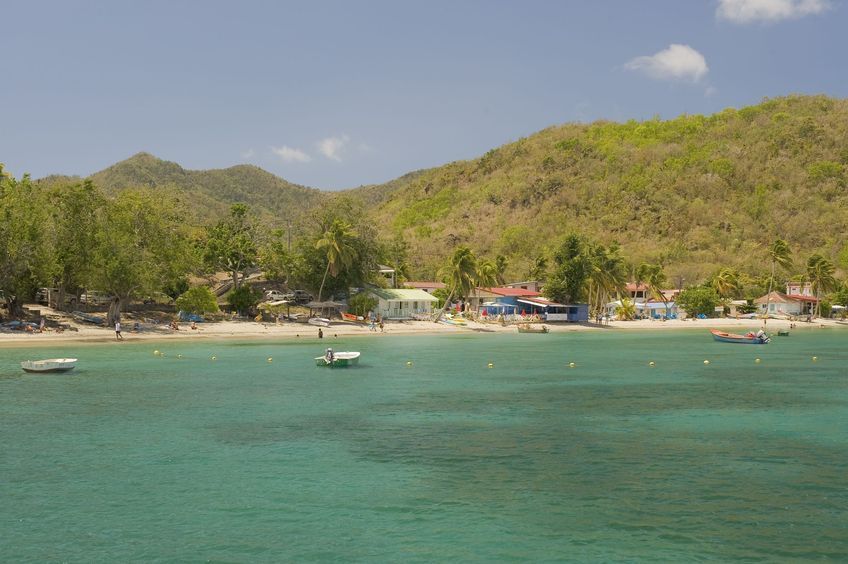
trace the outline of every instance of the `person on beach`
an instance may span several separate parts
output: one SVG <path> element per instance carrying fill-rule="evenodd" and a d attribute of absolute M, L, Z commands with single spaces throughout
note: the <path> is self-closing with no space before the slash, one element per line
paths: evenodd
<path fill-rule="evenodd" d="M 42 333 L 44 332 L 45 328 L 45 318 L 43 317 L 40 318 L 39 327 L 39 332 Z"/>
<path fill-rule="evenodd" d="M 121 332 L 121 326 L 120 321 L 115 321 L 115 326 L 116 340 L 123 340 L 123 338 Z"/>
<path fill-rule="evenodd" d="M 318 331 L 318 337 L 319 339 L 323 339 L 323 332 L 321 328 L 319 326 Z"/>

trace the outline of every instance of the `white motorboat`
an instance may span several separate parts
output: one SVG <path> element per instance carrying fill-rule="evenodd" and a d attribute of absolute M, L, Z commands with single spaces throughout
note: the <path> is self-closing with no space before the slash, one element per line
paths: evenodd
<path fill-rule="evenodd" d="M 22 369 L 27 372 L 39 373 L 62 372 L 66 372 L 75 369 L 76 358 L 54 358 L 56 359 L 34 360 L 29 360 L 21 362 Z"/>
<path fill-rule="evenodd" d="M 327 355 L 319 357 L 315 357 L 316 366 L 344 367 L 357 365 L 360 357 L 360 352 L 345 351 L 332 353 L 332 358 Z"/>
<path fill-rule="evenodd" d="M 329 327 L 331 323 L 330 319 L 318 317 L 314 317 L 307 320 L 309 324 L 321 327 Z"/>

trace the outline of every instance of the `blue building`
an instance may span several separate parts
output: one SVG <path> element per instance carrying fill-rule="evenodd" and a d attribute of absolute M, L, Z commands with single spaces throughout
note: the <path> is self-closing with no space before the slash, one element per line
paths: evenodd
<path fill-rule="evenodd" d="M 526 313 L 533 314 L 537 314 L 545 320 L 551 322 L 557 321 L 572 322 L 588 322 L 589 310 L 588 304 L 577 304 L 569 305 L 556 303 L 543 298 L 535 297 L 524 297 L 517 299 L 517 303 Z"/>

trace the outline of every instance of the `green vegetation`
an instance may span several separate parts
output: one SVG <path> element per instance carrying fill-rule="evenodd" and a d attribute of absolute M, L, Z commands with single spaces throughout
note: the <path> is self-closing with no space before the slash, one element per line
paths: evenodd
<path fill-rule="evenodd" d="M 365 317 L 370 311 L 374 311 L 378 304 L 378 300 L 365 292 L 361 292 L 351 297 L 348 303 L 348 311 L 356 315 Z"/>
<path fill-rule="evenodd" d="M 142 152 L 85 180 L 53 176 L 34 182 L 25 174 L 19 181 L 0 170 L 0 288 L 13 313 L 43 285 L 74 294 L 93 289 L 108 292 L 113 298 L 110 320 L 117 319 L 126 301 L 160 292 L 176 296 L 187 289 L 186 278 L 226 271 L 238 290 L 247 275 L 262 269 L 270 280 L 325 296 L 345 296 L 351 287 L 388 282 L 375 273 L 377 263 L 394 266 L 400 279 L 432 279 L 435 271 L 449 283 L 445 298 L 466 297 L 474 285 L 488 286 L 522 278 L 544 281 L 548 296 L 562 302 L 588 302 L 595 313 L 630 280 L 644 281 L 657 300 L 673 281 L 706 284 L 718 298 L 752 298 L 782 286 L 786 276 L 804 274 L 820 298 L 839 289 L 848 268 L 848 148 L 848 101 L 818 96 L 790 96 L 708 116 L 683 115 L 675 119 L 562 125 L 489 151 L 480 158 L 412 173 L 387 183 L 332 194 L 297 186 L 250 165 L 207 171 L 190 171 Z M 794 268 L 789 247 L 809 260 Z M 239 297 L 240 309 L 251 305 Z"/>
<path fill-rule="evenodd" d="M 197 286 L 189 289 L 176 299 L 175 303 L 179 310 L 194 314 L 215 313 L 219 311 L 215 296 L 209 288 L 204 286 Z"/>
<path fill-rule="evenodd" d="M 721 299 L 713 287 L 707 286 L 696 286 L 685 289 L 678 295 L 676 303 L 691 316 L 703 315 L 710 316 L 714 315 L 715 309 L 721 303 Z"/>

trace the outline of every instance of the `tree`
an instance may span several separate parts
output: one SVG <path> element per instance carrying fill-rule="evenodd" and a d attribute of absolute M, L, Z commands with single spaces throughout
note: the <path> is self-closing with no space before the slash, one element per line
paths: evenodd
<path fill-rule="evenodd" d="M 619 320 L 633 320 L 636 316 L 636 310 L 635 305 L 631 299 L 627 298 L 623 298 L 621 301 L 621 305 L 615 309 L 615 313 Z"/>
<path fill-rule="evenodd" d="M 806 273 L 817 299 L 816 313 L 817 317 L 821 315 L 821 295 L 835 289 L 838 285 L 834 276 L 835 268 L 832 262 L 820 254 L 816 253 L 809 257 L 806 267 Z"/>
<path fill-rule="evenodd" d="M 715 307 L 721 303 L 721 299 L 713 288 L 709 286 L 698 286 L 684 289 L 677 297 L 677 304 L 691 316 L 704 315 L 709 316 L 713 315 L 715 311 Z"/>
<path fill-rule="evenodd" d="M 767 291 L 766 313 L 764 319 L 764 325 L 766 324 L 770 308 L 770 299 L 777 267 L 779 266 L 786 271 L 792 266 L 791 251 L 786 241 L 778 238 L 768 247 L 767 254 L 771 262 L 771 276 L 769 280 L 768 293 Z"/>
<path fill-rule="evenodd" d="M 215 294 L 207 286 L 196 286 L 189 289 L 175 300 L 176 306 L 179 310 L 195 314 L 214 313 L 219 311 Z"/>
<path fill-rule="evenodd" d="M 288 234 L 280 230 L 274 230 L 271 234 L 271 238 L 260 250 L 258 254 L 258 261 L 267 279 L 284 283 L 288 288 L 290 278 L 296 267 L 297 256 L 289 249 Z"/>
<path fill-rule="evenodd" d="M 728 298 L 735 297 L 739 292 L 741 285 L 739 272 L 732 268 L 726 267 L 720 269 L 718 273 L 713 278 L 711 284 L 719 296 L 723 298 Z"/>
<path fill-rule="evenodd" d="M 343 270 L 350 267 L 357 255 L 354 243 L 356 236 L 347 222 L 336 218 L 324 234 L 315 244 L 315 248 L 325 253 L 327 264 L 318 295 L 318 301 L 322 301 L 322 294 L 328 273 L 334 278 Z"/>
<path fill-rule="evenodd" d="M 466 246 L 462 245 L 456 248 L 448 263 L 439 272 L 439 276 L 443 278 L 449 293 L 444 305 L 436 314 L 434 321 L 438 321 L 444 314 L 454 297 L 467 297 L 476 284 L 477 270 L 477 261 L 472 251 Z"/>
<path fill-rule="evenodd" d="M 543 282 L 547 280 L 548 260 L 545 256 L 538 256 L 533 261 L 527 275 L 528 280 Z"/>
<path fill-rule="evenodd" d="M 254 289 L 248 285 L 243 285 L 238 288 L 231 290 L 226 296 L 228 304 L 233 308 L 241 315 L 246 315 L 250 309 L 258 303 L 261 298 L 261 293 Z"/>
<path fill-rule="evenodd" d="M 194 266 L 192 252 L 183 225 L 183 214 L 176 203 L 159 192 L 150 190 L 124 190 L 106 205 L 96 229 L 95 247 L 92 256 L 91 282 L 96 289 L 108 292 L 113 298 L 107 317 L 107 324 L 111 325 L 118 321 L 124 305 L 131 297 L 155 293 L 183 275 Z"/>
<path fill-rule="evenodd" d="M 660 298 L 667 311 L 668 305 L 666 297 L 662 291 L 668 284 L 667 278 L 661 265 L 655 264 L 643 263 L 637 268 L 636 273 L 637 284 L 642 283 L 647 287 L 648 293 L 652 295 L 656 298 Z"/>
<path fill-rule="evenodd" d="M 255 266 L 257 257 L 257 237 L 255 224 L 248 214 L 248 207 L 243 204 L 233 204 L 230 210 L 230 216 L 221 220 L 213 226 L 207 229 L 206 237 L 203 246 L 203 259 L 208 266 L 216 271 L 225 271 L 231 274 L 233 289 L 238 288 L 246 270 Z"/>
<path fill-rule="evenodd" d="M 478 261 L 476 271 L 475 285 L 482 287 L 490 287 L 495 286 L 498 282 L 497 265 L 488 259 L 482 259 Z"/>
<path fill-rule="evenodd" d="M 56 270 L 55 256 L 47 228 L 49 224 L 48 207 L 42 193 L 32 184 L 28 175 L 24 175 L 20 181 L 16 181 L 12 176 L 5 174 L 0 165 L 0 290 L 8 299 L 10 315 L 19 316 L 23 313 L 22 306 L 25 300 L 34 296 L 36 289 L 52 280 Z"/>
<path fill-rule="evenodd" d="M 583 301 L 586 293 L 586 284 L 591 272 L 591 262 L 588 255 L 585 241 L 579 236 L 575 234 L 568 235 L 554 256 L 555 268 L 545 287 L 545 292 L 548 297 L 555 301 L 565 304 L 579 303 Z"/>
<path fill-rule="evenodd" d="M 590 271 L 587 282 L 587 292 L 590 304 L 590 310 L 595 313 L 602 312 L 611 295 L 620 294 L 626 283 L 627 271 L 624 259 L 620 253 L 620 248 L 616 243 L 608 247 L 601 245 L 591 245 L 588 250 Z"/>
<path fill-rule="evenodd" d="M 509 263 L 508 258 L 501 254 L 497 254 L 495 261 L 496 282 L 499 286 L 506 283 L 505 273 Z"/>
<path fill-rule="evenodd" d="M 93 227 L 97 225 L 106 203 L 103 194 L 89 179 L 80 184 L 66 184 L 57 186 L 50 190 L 49 198 L 53 205 L 50 208 L 52 219 L 52 235 L 57 264 L 56 283 L 59 291 L 58 307 L 64 307 L 66 291 L 71 291 L 77 294 L 84 289 L 92 275 L 93 254 L 95 249 L 97 232 Z"/>
<path fill-rule="evenodd" d="M 365 316 L 376 308 L 378 304 L 378 300 L 366 292 L 360 292 L 349 299 L 348 304 L 349 311 L 354 314 L 360 316 Z"/>

